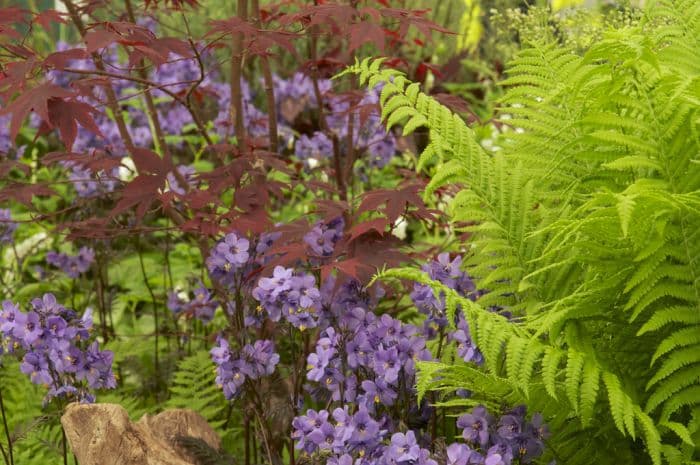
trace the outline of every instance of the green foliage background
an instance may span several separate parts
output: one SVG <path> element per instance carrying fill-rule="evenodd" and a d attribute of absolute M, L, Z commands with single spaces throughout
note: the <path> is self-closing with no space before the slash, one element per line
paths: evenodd
<path fill-rule="evenodd" d="M 480 287 L 491 291 L 475 305 L 433 282 L 435 290 L 446 293 L 449 309 L 466 311 L 474 340 L 486 355 L 486 372 L 464 364 L 422 363 L 419 393 L 438 392 L 441 405 L 469 408 L 479 402 L 494 408 L 520 403 L 543 413 L 555 435 L 547 443 L 549 457 L 563 464 L 700 463 L 700 181 L 700 3 L 690 0 L 655 2 L 643 12 L 622 9 L 605 12 L 590 11 L 554 16 L 547 8 L 511 9 L 512 3 L 452 1 L 435 13 L 459 21 L 459 29 L 477 6 L 483 30 L 462 63 L 462 72 L 479 80 L 446 85 L 476 105 L 485 124 L 472 127 L 396 73 L 380 69 L 380 61 L 366 61 L 353 69 L 371 86 L 384 81 L 383 113 L 390 125 L 402 123 L 406 135 L 423 126 L 430 129 L 430 142 L 416 163 L 433 177 L 425 196 L 436 205 L 447 200 L 455 231 L 470 233 L 467 265 Z M 160 370 L 154 370 L 154 345 L 148 336 L 154 328 L 151 288 L 157 292 L 192 280 L 192 271 L 203 267 L 195 247 L 178 243 L 170 253 L 171 278 L 163 274 L 158 254 L 148 254 L 155 244 L 144 241 L 135 252 L 110 257 L 109 281 L 121 291 L 109 301 L 119 335 L 106 347 L 114 351 L 123 389 L 99 396 L 100 402 L 119 402 L 134 419 L 162 408 L 187 406 L 201 412 L 223 436 L 226 449 L 237 452 L 240 432 L 228 424 L 239 424 L 216 384 L 201 327 L 197 338 L 177 347 L 159 346 Z M 41 409 L 44 390 L 31 384 L 14 363 L 4 362 L 0 374 L 18 464 L 59 463 L 61 451 L 57 412 Z M 66 278 L 16 287 L 14 298 L 24 302 L 43 291 L 70 293 L 77 284 Z M 30 257 L 51 247 L 40 224 L 22 227 L 21 256 Z M 298 191 L 298 199 L 279 215 L 281 221 L 306 212 L 313 197 Z M 411 269 L 384 271 L 379 277 L 428 282 L 424 275 Z M 376 185 L 394 185 L 397 176 L 389 168 L 371 181 Z M 512 323 L 488 311 L 489 306 L 505 306 L 516 315 Z M 37 262 L 27 257 L 17 275 L 5 281 L 19 283 Z M 441 198 L 439 188 L 450 185 L 462 187 L 455 199 Z M 447 39 L 433 51 L 439 59 L 451 50 L 456 39 Z M 491 67 L 497 60 L 509 61 L 503 83 Z M 456 388 L 470 388 L 475 397 L 466 400 L 450 397 Z M 475 87 L 488 93 L 479 103 L 472 97 Z M 76 309 L 89 298 L 77 292 Z M 223 12 L 213 0 L 204 7 Z"/>

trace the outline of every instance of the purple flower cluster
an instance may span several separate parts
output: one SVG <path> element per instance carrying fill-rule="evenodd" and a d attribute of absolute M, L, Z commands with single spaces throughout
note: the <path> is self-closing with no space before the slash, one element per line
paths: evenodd
<path fill-rule="evenodd" d="M 0 209 L 0 244 L 7 243 L 12 243 L 14 234 L 17 228 L 17 224 L 11 220 L 11 213 L 9 209 Z"/>
<path fill-rule="evenodd" d="M 471 413 L 463 414 L 457 421 L 457 427 L 462 430 L 462 436 L 468 444 L 451 445 L 448 449 L 448 462 L 461 465 L 472 464 L 499 465 L 510 465 L 515 460 L 523 464 L 530 463 L 542 454 L 544 447 L 543 441 L 550 434 L 540 414 L 535 414 L 529 422 L 526 419 L 526 406 L 519 406 L 496 419 L 487 412 L 485 408 L 480 406 L 473 409 Z"/>
<path fill-rule="evenodd" d="M 0 315 L 0 334 L 4 346 L 8 347 L 9 351 L 21 357 L 21 371 L 29 376 L 33 383 L 49 386 L 47 401 L 55 397 L 64 397 L 86 402 L 94 402 L 94 396 L 90 393 L 89 389 L 110 389 L 116 387 L 116 380 L 112 370 L 113 353 L 109 351 L 101 351 L 97 341 L 90 342 L 90 331 L 92 327 L 92 314 L 89 308 L 81 318 L 75 312 L 60 305 L 52 294 L 45 294 L 42 298 L 32 300 L 29 311 L 25 313 L 15 304 L 8 300 L 2 302 L 2 311 Z"/>
<path fill-rule="evenodd" d="M 449 254 L 445 252 L 440 254 L 436 260 L 422 266 L 422 270 L 427 273 L 432 280 L 438 281 L 450 288 L 456 290 L 459 294 L 472 300 L 476 300 L 475 286 L 469 275 L 461 270 L 462 257 L 458 256 L 451 260 Z M 445 311 L 445 299 L 444 294 L 437 300 L 430 286 L 416 282 L 410 296 L 419 311 L 427 316 L 430 323 L 436 324 L 440 327 L 446 327 L 448 323 Z"/>
<path fill-rule="evenodd" d="M 441 253 L 437 259 L 423 266 L 422 270 L 426 272 L 430 278 L 443 284 L 452 289 L 456 290 L 459 294 L 472 300 L 476 300 L 480 294 L 468 274 L 461 270 L 462 258 L 458 256 L 451 260 L 448 253 Z M 427 316 L 425 323 L 425 331 L 432 337 L 437 329 L 444 328 L 448 326 L 444 294 L 437 299 L 431 287 L 420 283 L 415 283 L 414 288 L 410 295 L 413 302 L 419 311 Z M 482 363 L 483 357 L 471 339 L 470 335 L 469 326 L 460 309 L 458 309 L 455 322 L 457 329 L 449 335 L 449 339 L 457 343 L 459 356 L 468 362 Z"/>
<path fill-rule="evenodd" d="M 393 433 L 388 444 L 384 442 L 389 430 L 385 429 L 386 419 L 377 421 L 367 409 L 360 407 L 354 414 L 350 414 L 347 408 L 336 408 L 331 414 L 326 410 L 308 410 L 306 414 L 295 418 L 292 425 L 293 429 L 292 437 L 296 440 L 295 447 L 307 454 L 322 453 L 331 454 L 326 463 L 330 464 L 345 465 L 437 465 L 436 461 L 431 458 L 428 450 L 420 446 L 413 431 Z"/>
<path fill-rule="evenodd" d="M 310 137 L 303 133 L 295 143 L 295 154 L 297 158 L 303 161 L 308 168 L 313 168 L 322 160 L 333 157 L 333 142 L 323 132 L 317 131 Z"/>
<path fill-rule="evenodd" d="M 261 278 L 252 292 L 252 296 L 260 303 L 259 310 L 264 309 L 271 320 L 276 322 L 283 318 L 295 327 L 303 331 L 307 329 L 316 327 L 318 323 L 318 316 L 321 306 L 321 296 L 314 276 L 306 273 L 295 273 L 292 269 L 276 266 L 273 271 L 273 276 L 268 278 Z"/>
<path fill-rule="evenodd" d="M 196 185 L 196 169 L 191 166 L 181 165 L 176 168 L 178 173 L 187 185 L 189 189 Z M 166 177 L 170 190 L 180 196 L 184 196 L 186 192 L 185 186 L 182 186 L 175 173 L 169 172 Z"/>
<path fill-rule="evenodd" d="M 93 249 L 86 247 L 81 247 L 76 255 L 73 256 L 53 251 L 47 253 L 46 260 L 49 264 L 59 268 L 71 278 L 78 278 L 81 274 L 86 273 L 94 262 L 95 256 Z"/>
<path fill-rule="evenodd" d="M 226 235 L 211 251 L 209 256 L 205 262 L 212 278 L 225 285 L 231 287 L 237 284 L 240 279 L 241 272 L 249 263 L 251 249 L 249 240 L 238 236 L 236 233 L 232 232 Z"/>
<path fill-rule="evenodd" d="M 429 450 L 423 447 L 427 441 L 411 430 L 393 433 L 387 441 L 392 421 L 386 416 L 378 420 L 362 404 L 353 414 L 347 407 L 334 409 L 332 414 L 327 410 L 308 410 L 305 415 L 295 417 L 292 424 L 295 447 L 307 454 L 323 454 L 329 464 L 368 465 L 437 465 L 437 461 L 432 458 Z M 516 461 L 521 464 L 530 463 L 543 453 L 543 441 L 549 433 L 539 414 L 534 415 L 530 422 L 525 421 L 525 407 L 521 406 L 495 420 L 482 406 L 458 418 L 457 425 L 462 430 L 465 443 L 455 442 L 445 448 L 446 465 L 511 465 Z"/>
<path fill-rule="evenodd" d="M 327 223 L 317 223 L 304 237 L 304 241 L 315 255 L 321 257 L 326 257 L 331 256 L 337 242 L 343 237 L 344 233 L 345 223 L 341 216 Z"/>
<path fill-rule="evenodd" d="M 319 383 L 322 389 L 329 392 L 333 400 L 357 403 L 373 413 L 378 405 L 389 406 L 393 405 L 399 395 L 399 386 L 406 388 L 413 385 L 416 371 L 415 360 L 432 360 L 430 353 L 426 348 L 426 339 L 419 334 L 415 326 L 403 323 L 385 314 L 378 317 L 360 307 L 356 307 L 343 315 L 337 320 L 338 331 L 333 327 L 328 327 L 322 332 L 315 349 L 307 358 L 307 380 Z"/>
<path fill-rule="evenodd" d="M 288 80 L 275 75 L 273 77 L 273 84 L 274 92 L 277 102 L 277 112 L 280 117 L 280 122 L 284 124 L 292 124 L 298 115 L 304 111 L 310 109 L 318 108 L 318 104 L 312 79 L 301 72 L 295 72 Z M 318 79 L 320 95 L 324 95 L 331 90 L 332 84 L 330 80 L 326 79 Z"/>
<path fill-rule="evenodd" d="M 87 198 L 114 191 L 118 182 L 118 169 L 114 168 L 107 173 L 100 171 L 95 172 L 87 168 L 82 167 L 74 163 L 66 162 L 62 164 L 71 170 L 68 177 L 72 184 L 78 196 L 83 198 Z"/>
<path fill-rule="evenodd" d="M 341 456 L 353 451 L 353 455 L 360 456 L 367 460 L 377 457 L 377 449 L 381 446 L 381 442 L 387 432 L 379 421 L 375 420 L 367 409 L 361 408 L 355 413 L 351 415 L 347 409 L 336 408 L 331 415 L 327 410 L 316 411 L 308 410 L 305 415 L 295 417 L 292 424 L 293 430 L 292 437 L 296 442 L 295 447 L 309 454 L 319 451 L 327 451 Z"/>
<path fill-rule="evenodd" d="M 255 380 L 272 374 L 280 360 L 279 355 L 274 350 L 274 342 L 267 340 L 256 340 L 253 345 L 246 344 L 239 353 L 233 352 L 227 340 L 219 336 L 216 346 L 210 351 L 212 359 L 216 365 L 216 383 L 223 388 L 224 396 L 229 400 L 233 399 L 240 395 L 247 379 Z"/>

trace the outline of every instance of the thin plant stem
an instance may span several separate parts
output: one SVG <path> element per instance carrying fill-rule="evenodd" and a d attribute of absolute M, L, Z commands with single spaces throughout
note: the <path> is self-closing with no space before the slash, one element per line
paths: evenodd
<path fill-rule="evenodd" d="M 5 451 L 2 452 L 5 457 L 5 461 L 10 465 L 14 465 L 13 448 L 12 439 L 11 437 L 5 409 L 4 405 L 4 401 L 2 393 L 2 389 L 0 387 L 0 410 L 2 417 L 3 425 L 7 442 L 7 456 L 5 456 Z"/>
<path fill-rule="evenodd" d="M 231 82 L 230 83 L 231 94 L 230 121 L 234 127 L 239 147 L 242 151 L 245 144 L 246 132 L 243 117 L 243 103 L 241 81 L 244 55 L 243 44 L 243 33 L 235 33 L 232 38 Z M 247 0 L 238 0 L 237 5 L 237 15 L 240 20 L 247 21 Z"/>
<path fill-rule="evenodd" d="M 140 246 L 140 242 L 137 241 L 137 249 L 142 278 L 151 298 L 153 308 L 154 322 L 154 362 L 156 377 L 156 381 L 157 385 L 160 385 L 160 375 L 159 352 L 159 319 L 157 301 L 155 294 L 147 276 L 143 256 L 143 252 Z"/>
<path fill-rule="evenodd" d="M 245 465 L 250 465 L 250 424 L 249 419 L 247 413 L 244 420 L 244 449 Z"/>
<path fill-rule="evenodd" d="M 269 151 L 276 153 L 278 149 L 278 138 L 277 119 L 273 80 L 268 57 L 265 55 L 260 55 L 260 63 L 265 87 L 268 115 L 268 125 Z M 261 28 L 260 11 L 259 0 L 252 0 L 252 8 L 253 22 L 256 27 Z"/>

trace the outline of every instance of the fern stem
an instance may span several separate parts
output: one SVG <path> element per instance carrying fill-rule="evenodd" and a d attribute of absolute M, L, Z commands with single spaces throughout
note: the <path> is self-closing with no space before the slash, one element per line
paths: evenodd
<path fill-rule="evenodd" d="M 263 423 L 260 415 L 256 408 L 256 417 L 259 423 L 260 423 L 261 433 L 268 458 L 270 464 L 275 465 L 276 462 L 273 459 L 267 436 L 265 429 L 265 425 Z"/>
<path fill-rule="evenodd" d="M 10 465 L 14 465 L 13 451 L 12 440 L 10 433 L 5 411 L 4 402 L 2 394 L 2 390 L 0 387 L 0 410 L 2 417 L 3 425 L 8 445 L 7 456 L 6 451 L 2 448 L 2 453 L 5 459 L 5 462 Z"/>

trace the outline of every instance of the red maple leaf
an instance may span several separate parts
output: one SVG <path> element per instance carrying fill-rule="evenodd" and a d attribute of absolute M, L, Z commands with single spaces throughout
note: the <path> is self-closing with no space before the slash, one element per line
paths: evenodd
<path fill-rule="evenodd" d="M 43 64 L 45 67 L 61 70 L 71 66 L 71 61 L 86 59 L 90 56 L 84 48 L 73 48 L 67 50 L 51 53 L 44 59 Z"/>
<path fill-rule="evenodd" d="M 94 120 L 94 115 L 99 114 L 97 110 L 89 104 L 75 100 L 52 97 L 47 100 L 48 116 L 48 121 L 54 127 L 58 128 L 62 141 L 67 149 L 71 150 L 77 134 L 77 122 L 86 129 L 98 135 L 102 136 L 101 132 Z"/>
<path fill-rule="evenodd" d="M 393 224 L 399 217 L 405 213 L 418 218 L 426 220 L 435 218 L 438 212 L 427 208 L 418 193 L 421 187 L 418 183 L 411 183 L 401 188 L 392 190 L 386 189 L 373 190 L 364 194 L 363 199 L 357 212 L 358 216 L 365 212 L 380 212 Z"/>
<path fill-rule="evenodd" d="M 36 196 L 50 196 L 57 193 L 50 187 L 40 184 L 32 184 L 10 183 L 0 191 L 0 202 L 4 202 L 10 200 L 15 200 L 23 204 L 28 208 L 33 210 L 32 199 Z"/>
<path fill-rule="evenodd" d="M 45 30 L 50 31 L 50 30 L 54 23 L 61 23 L 65 24 L 67 22 L 64 18 L 65 13 L 58 12 L 57 10 L 51 9 L 47 9 L 37 14 L 34 19 L 34 23 L 39 23 Z"/>
<path fill-rule="evenodd" d="M 364 20 L 351 25 L 348 29 L 348 43 L 349 53 L 360 47 L 367 42 L 372 42 L 380 52 L 384 53 L 385 43 L 385 35 L 382 27 L 378 24 L 369 20 Z"/>
<path fill-rule="evenodd" d="M 44 121 L 50 122 L 49 105 L 49 100 L 57 98 L 60 99 L 74 97 L 75 93 L 50 83 L 44 83 L 28 91 L 24 92 L 19 96 L 5 108 L 0 108 L 0 115 L 7 114 L 12 114 L 10 126 L 10 139 L 15 139 L 24 120 L 33 109 Z"/>

